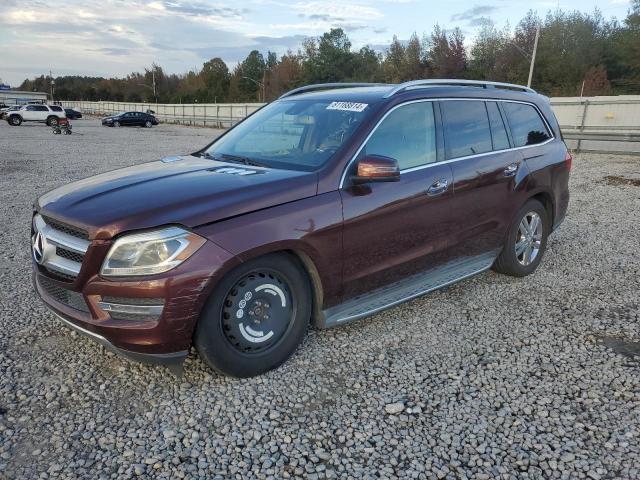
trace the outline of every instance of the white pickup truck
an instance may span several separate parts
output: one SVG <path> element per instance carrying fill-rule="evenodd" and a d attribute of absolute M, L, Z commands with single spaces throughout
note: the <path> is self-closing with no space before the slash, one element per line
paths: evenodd
<path fill-rule="evenodd" d="M 14 111 L 10 111 L 6 117 L 8 123 L 13 126 L 18 126 L 27 121 L 44 122 L 51 127 L 57 125 L 60 119 L 67 118 L 64 109 L 59 105 L 29 104 L 24 106 L 18 110 Z"/>

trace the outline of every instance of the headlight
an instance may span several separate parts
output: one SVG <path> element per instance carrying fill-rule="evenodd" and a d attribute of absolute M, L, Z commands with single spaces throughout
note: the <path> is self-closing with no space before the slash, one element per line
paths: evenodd
<path fill-rule="evenodd" d="M 158 274 L 171 270 L 195 253 L 207 240 L 193 233 L 177 227 L 170 227 L 159 230 L 137 234 L 126 235 L 115 241 L 102 265 L 101 276 L 129 276 Z"/>

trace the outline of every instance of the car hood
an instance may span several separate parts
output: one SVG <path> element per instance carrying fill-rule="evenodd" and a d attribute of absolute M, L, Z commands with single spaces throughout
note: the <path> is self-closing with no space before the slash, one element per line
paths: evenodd
<path fill-rule="evenodd" d="M 60 221 L 83 227 L 92 239 L 108 239 L 124 231 L 148 228 L 169 224 L 177 224 L 193 227 L 221 220 L 230 217 L 312 196 L 317 193 L 317 173 L 263 168 L 222 162 L 191 156 L 178 156 L 109 172 L 74 182 L 42 195 L 35 204 L 37 210 Z"/>

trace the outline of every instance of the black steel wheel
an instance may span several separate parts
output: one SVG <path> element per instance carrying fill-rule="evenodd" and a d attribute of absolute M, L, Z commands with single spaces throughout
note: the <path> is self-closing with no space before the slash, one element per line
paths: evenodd
<path fill-rule="evenodd" d="M 242 264 L 225 276 L 213 290 L 201 314 L 194 337 L 195 344 L 202 358 L 213 368 L 222 373 L 237 377 L 251 377 L 275 368 L 290 357 L 303 339 L 310 320 L 312 305 L 311 289 L 305 272 L 297 258 L 288 254 L 270 254 Z"/>

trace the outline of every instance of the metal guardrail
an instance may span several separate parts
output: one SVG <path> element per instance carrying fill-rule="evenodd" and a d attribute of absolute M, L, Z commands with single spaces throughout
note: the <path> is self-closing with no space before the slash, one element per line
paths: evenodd
<path fill-rule="evenodd" d="M 640 146 L 637 139 L 640 135 L 640 96 L 623 96 L 619 97 L 551 98 L 551 106 L 561 123 L 561 129 L 569 147 L 574 151 L 619 153 L 640 155 Z M 64 105 L 74 106 L 89 114 L 107 115 L 123 111 L 139 111 L 154 110 L 157 117 L 162 122 L 218 128 L 229 128 L 265 104 L 258 103 L 236 104 L 160 104 L 103 101 L 105 102 L 74 101 Z"/>
<path fill-rule="evenodd" d="M 640 142 L 640 132 L 636 133 L 626 133 L 622 132 L 618 133 L 612 132 L 581 132 L 563 131 L 563 135 L 565 139 L 572 140 L 610 141 L 617 142 L 621 141 L 624 142 Z"/>

